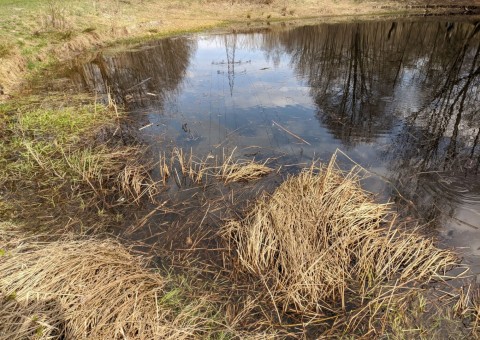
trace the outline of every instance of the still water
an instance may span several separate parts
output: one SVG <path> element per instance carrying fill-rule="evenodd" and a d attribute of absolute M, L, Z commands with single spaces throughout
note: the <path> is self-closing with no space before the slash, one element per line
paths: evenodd
<path fill-rule="evenodd" d="M 159 40 L 125 51 L 105 51 L 71 66 L 67 76 L 79 89 L 106 93 L 108 86 L 118 100 L 125 104 L 139 123 L 142 136 L 155 149 L 161 150 L 168 146 L 182 146 L 197 155 L 217 154 L 237 147 L 239 155 L 264 159 L 275 156 L 280 164 L 301 164 L 316 159 L 327 160 L 337 148 L 366 168 L 380 176 L 368 182 L 368 189 L 384 200 L 390 200 L 407 207 L 425 222 L 429 222 L 442 240 L 460 251 L 475 272 L 480 272 L 480 51 L 480 23 L 439 18 L 428 22 L 422 18 L 417 21 L 392 21 L 314 25 L 290 28 L 275 28 L 253 33 L 208 34 Z"/>

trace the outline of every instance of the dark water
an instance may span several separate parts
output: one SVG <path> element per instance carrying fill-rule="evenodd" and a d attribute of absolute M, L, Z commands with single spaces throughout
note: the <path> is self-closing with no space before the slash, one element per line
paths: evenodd
<path fill-rule="evenodd" d="M 210 34 L 161 40 L 128 51 L 100 53 L 84 63 L 70 67 L 68 76 L 78 88 L 105 93 L 108 86 L 119 101 L 125 103 L 139 122 L 145 126 L 140 132 L 155 149 L 162 150 L 167 145 L 175 145 L 190 149 L 197 155 L 217 154 L 238 147 L 240 155 L 253 155 L 257 158 L 280 157 L 277 162 L 285 164 L 304 163 L 316 158 L 327 160 L 338 147 L 359 164 L 384 177 L 368 181 L 368 189 L 383 199 L 391 199 L 429 223 L 448 245 L 459 248 L 475 272 L 480 272 L 480 44 L 480 24 L 476 22 L 419 19 L 419 21 L 375 22 L 309 26 L 244 34 Z"/>

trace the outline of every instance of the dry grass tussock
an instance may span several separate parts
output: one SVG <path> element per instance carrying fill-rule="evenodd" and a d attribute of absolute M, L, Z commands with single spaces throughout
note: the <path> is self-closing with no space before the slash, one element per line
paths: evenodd
<path fill-rule="evenodd" d="M 244 181 L 246 182 L 256 180 L 267 175 L 273 171 L 270 167 L 266 166 L 268 160 L 262 163 L 259 163 L 253 160 L 248 161 L 244 160 L 239 160 L 233 161 L 234 150 L 227 158 L 224 154 L 222 163 L 218 169 L 218 174 L 220 178 L 222 178 L 225 183 L 236 182 L 240 182 Z"/>
<path fill-rule="evenodd" d="M 198 301 L 181 309 L 171 307 L 168 302 L 169 294 L 167 290 L 168 281 L 158 274 L 146 269 L 143 260 L 130 254 L 123 246 L 111 241 L 83 240 L 85 241 L 67 241 L 44 244 L 40 243 L 28 243 L 7 251 L 0 262 L 0 339 L 21 339 L 25 338 L 46 339 L 56 338 L 79 339 L 162 339 L 169 338 L 182 339 L 195 337 L 200 330 L 205 328 L 206 320 L 201 317 L 204 306 Z"/>
<path fill-rule="evenodd" d="M 236 252 L 240 270 L 261 277 L 267 285 L 275 305 L 279 310 L 328 315 L 344 325 L 347 321 L 352 328 L 368 316 L 371 321 L 383 311 L 389 311 L 385 306 L 399 300 L 415 283 L 425 283 L 437 278 L 456 262 L 456 258 L 452 252 L 437 248 L 430 239 L 423 237 L 416 231 L 409 231 L 396 224 L 396 216 L 387 204 L 378 204 L 360 187 L 361 171 L 356 167 L 346 174 L 339 169 L 333 156 L 328 165 L 319 167 L 312 166 L 296 176 L 289 177 L 272 195 L 266 195 L 260 198 L 243 220 L 228 222 L 223 229 L 223 234 Z"/>

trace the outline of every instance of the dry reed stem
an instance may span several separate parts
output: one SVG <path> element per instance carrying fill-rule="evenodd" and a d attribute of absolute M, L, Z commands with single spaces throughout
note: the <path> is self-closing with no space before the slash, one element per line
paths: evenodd
<path fill-rule="evenodd" d="M 360 169 L 356 167 L 346 174 L 337 167 L 334 155 L 328 165 L 318 168 L 313 165 L 296 176 L 289 177 L 271 196 L 262 196 L 243 220 L 231 220 L 223 228 L 222 233 L 236 252 L 241 270 L 262 277 L 266 277 L 276 305 L 285 311 L 292 309 L 302 313 L 331 313 L 350 316 L 349 323 L 354 327 L 369 314 L 371 318 L 384 309 L 379 307 L 373 308 L 373 304 L 386 305 L 401 300 L 402 291 L 408 291 L 407 286 L 417 282 L 425 283 L 437 278 L 456 262 L 456 257 L 452 252 L 435 247 L 432 240 L 422 237 L 416 230 L 408 231 L 396 224 L 396 216 L 390 209 L 389 204 L 377 204 L 360 186 Z"/>
<path fill-rule="evenodd" d="M 468 320 L 470 324 L 468 325 L 471 331 L 472 338 L 479 339 L 480 337 L 480 289 L 477 285 L 472 287 L 472 284 L 468 284 L 468 286 L 463 286 L 460 291 L 457 302 L 453 305 L 453 312 L 458 316 Z"/>
<path fill-rule="evenodd" d="M 146 151 L 141 147 L 134 146 L 130 147 L 122 147 L 110 148 L 100 147 L 68 152 L 63 152 L 64 159 L 70 171 L 87 183 L 98 194 L 104 190 L 108 195 L 109 192 L 123 195 L 128 201 L 137 203 L 145 194 L 152 202 L 157 190 L 156 186 L 149 174 L 149 165 L 142 164 L 143 153 Z M 57 177 L 63 177 L 61 174 Z"/>
<path fill-rule="evenodd" d="M 200 317 L 203 306 L 197 303 L 183 311 L 177 313 L 159 303 L 164 295 L 166 281 L 160 275 L 147 270 L 140 259 L 131 255 L 123 246 L 111 241 L 85 240 L 87 241 L 63 241 L 46 244 L 35 243 L 25 244 L 9 251 L 0 261 L 0 338 L 5 339 L 34 338 L 43 339 L 57 338 L 78 339 L 161 339 L 169 338 L 182 339 L 194 337 L 197 331 L 204 326 L 205 321 Z"/>
<path fill-rule="evenodd" d="M 480 289 L 478 288 L 477 288 L 472 295 L 472 306 L 470 307 L 470 311 L 473 319 L 472 326 L 472 331 L 474 335 L 475 333 L 476 338 L 480 338 Z"/>

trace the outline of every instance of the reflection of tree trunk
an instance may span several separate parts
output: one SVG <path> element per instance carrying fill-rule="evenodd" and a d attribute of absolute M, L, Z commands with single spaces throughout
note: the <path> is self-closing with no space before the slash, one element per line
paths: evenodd
<path fill-rule="evenodd" d="M 457 111 L 457 117 L 454 126 L 453 132 L 447 152 L 446 157 L 445 163 L 447 163 L 455 158 L 456 154 L 456 145 L 458 136 L 459 126 L 462 119 L 462 114 L 464 110 L 464 106 L 468 91 L 472 82 L 474 78 L 474 71 L 476 64 L 480 51 L 480 43 L 479 43 L 469 71 L 469 75 L 466 81 L 451 105 L 450 113 L 452 113 L 455 105 L 461 97 Z"/>
<path fill-rule="evenodd" d="M 184 38 L 166 39 L 152 43 L 149 48 L 132 51 L 127 51 L 111 56 L 99 54 L 90 63 L 78 68 L 72 77 L 78 82 L 82 82 L 87 89 L 93 91 L 99 91 L 105 95 L 109 86 L 117 100 L 122 103 L 129 102 L 128 97 L 134 105 L 142 106 L 155 98 L 157 105 L 161 105 L 165 94 L 177 88 L 184 76 L 190 61 L 191 54 L 194 50 L 194 41 Z M 154 92 L 153 96 L 146 94 Z"/>
<path fill-rule="evenodd" d="M 393 86 L 391 87 L 395 87 L 397 83 L 398 78 L 404 65 L 404 61 L 406 56 L 407 50 L 407 44 L 403 44 L 402 55 L 400 60 L 398 63 L 397 71 L 396 71 L 394 80 L 393 81 Z M 411 34 L 413 26 L 411 25 L 409 28 L 406 38 L 406 41 L 409 41 L 410 39 Z"/>

